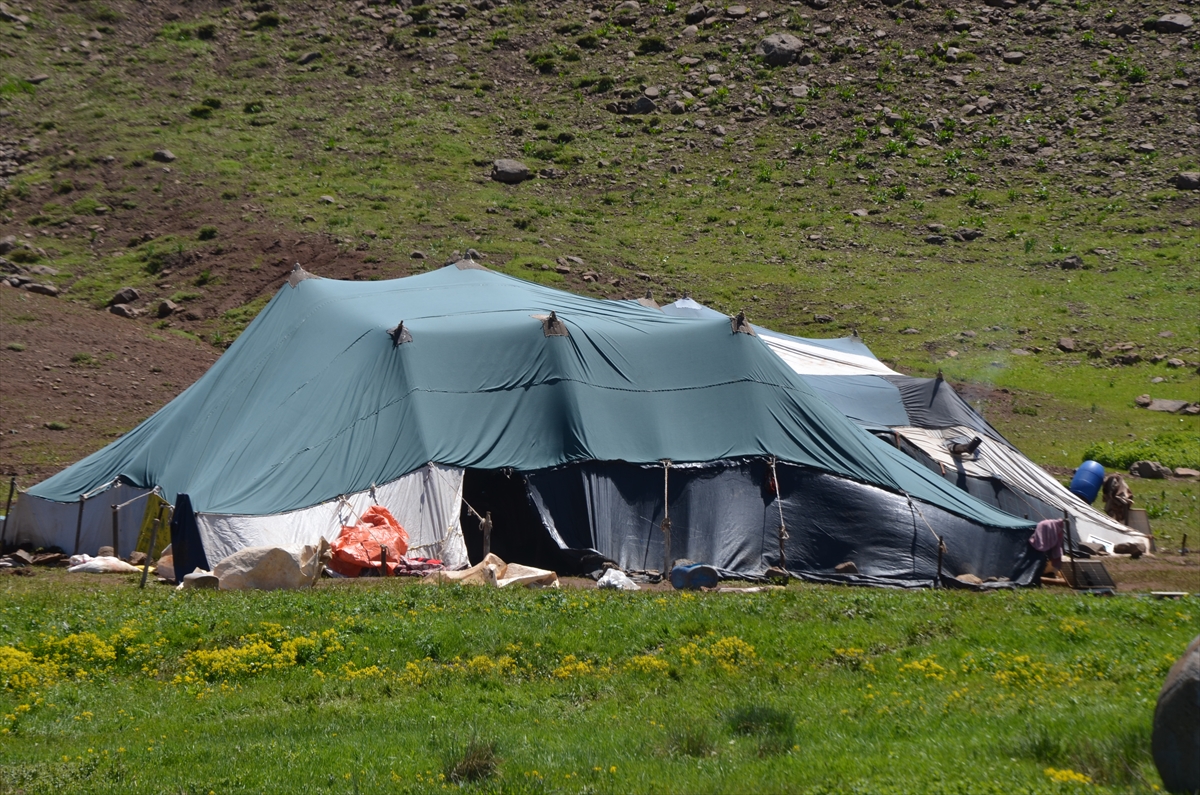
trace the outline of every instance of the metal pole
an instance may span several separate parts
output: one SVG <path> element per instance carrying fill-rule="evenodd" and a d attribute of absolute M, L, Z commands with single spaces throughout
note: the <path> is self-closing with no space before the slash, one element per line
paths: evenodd
<path fill-rule="evenodd" d="M 111 507 L 112 531 L 112 539 L 113 555 L 119 558 L 119 507 L 114 504 Z"/>
<path fill-rule="evenodd" d="M 78 512 L 73 555 L 79 554 L 79 548 L 81 535 L 82 521 L 86 496 L 80 493 L 79 500 L 79 507 Z"/>
<path fill-rule="evenodd" d="M 160 521 L 160 516 L 156 516 L 151 531 L 149 545 L 149 552 L 144 563 L 140 585 L 143 590 L 147 581 L 148 571 L 152 557 L 152 553 L 156 542 L 157 534 Z M 177 577 L 177 581 L 183 578 Z"/>
<path fill-rule="evenodd" d="M 6 505 L 3 526 L 0 530 L 0 552 L 3 551 L 6 534 L 8 519 L 15 490 L 16 484 L 15 475 L 10 480 L 10 489 L 7 500 Z"/>

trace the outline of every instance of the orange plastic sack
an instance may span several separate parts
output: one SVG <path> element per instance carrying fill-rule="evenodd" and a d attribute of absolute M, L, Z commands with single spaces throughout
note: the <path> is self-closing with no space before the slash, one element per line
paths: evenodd
<path fill-rule="evenodd" d="M 328 566 L 338 573 L 350 577 L 359 577 L 364 569 L 371 568 L 379 570 L 381 566 L 381 546 L 387 546 L 387 575 L 393 575 L 400 564 L 399 559 L 408 552 L 408 534 L 386 508 L 377 505 L 371 507 L 361 515 L 359 523 L 354 526 L 343 526 L 341 533 L 332 546 L 332 558 Z"/>

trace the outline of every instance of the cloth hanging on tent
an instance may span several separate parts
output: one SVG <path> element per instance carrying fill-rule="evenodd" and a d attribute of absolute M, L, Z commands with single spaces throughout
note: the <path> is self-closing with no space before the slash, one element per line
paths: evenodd
<path fill-rule="evenodd" d="M 332 546 L 333 556 L 329 565 L 335 572 L 350 577 L 359 577 L 365 569 L 376 569 L 390 577 L 402 563 L 402 559 L 408 549 L 408 536 L 404 529 L 387 509 L 377 504 L 365 510 L 355 526 L 343 526 L 341 533 Z M 387 546 L 386 573 L 383 568 L 382 549 Z"/>
<path fill-rule="evenodd" d="M 1041 552 L 1045 552 L 1056 569 L 1061 569 L 1064 532 L 1064 521 L 1060 519 L 1048 519 L 1040 521 L 1037 525 L 1029 543 L 1035 549 Z"/>
<path fill-rule="evenodd" d="M 1130 508 L 1133 502 L 1133 495 L 1121 474 L 1111 473 L 1104 478 L 1102 489 L 1106 514 L 1124 524 L 1128 522 Z"/>

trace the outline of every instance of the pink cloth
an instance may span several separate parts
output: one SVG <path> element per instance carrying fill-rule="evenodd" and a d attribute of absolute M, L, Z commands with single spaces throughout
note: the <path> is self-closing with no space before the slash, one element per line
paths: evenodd
<path fill-rule="evenodd" d="M 1048 557 L 1056 569 L 1061 568 L 1062 560 L 1062 552 L 1064 536 L 1064 519 L 1052 519 L 1050 520 L 1043 520 L 1038 523 L 1029 542 L 1037 551 L 1046 552 Z"/>

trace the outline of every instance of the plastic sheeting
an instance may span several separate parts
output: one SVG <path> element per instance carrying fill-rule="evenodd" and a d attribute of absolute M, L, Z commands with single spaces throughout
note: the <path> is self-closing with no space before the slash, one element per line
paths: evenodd
<path fill-rule="evenodd" d="M 463 568 L 469 564 L 459 521 L 459 505 L 462 495 L 463 474 L 461 469 L 431 464 L 389 483 L 370 489 L 310 508 L 267 516 L 238 516 L 197 513 L 196 520 L 208 561 L 220 560 L 244 547 L 263 546 L 289 547 L 315 543 L 317 539 L 336 540 L 343 525 L 354 524 L 357 517 L 375 503 L 387 508 L 409 535 L 409 555 L 441 559 L 449 569 Z"/>
<path fill-rule="evenodd" d="M 769 465 L 762 459 L 669 469 L 668 484 L 672 560 L 684 558 L 713 565 L 725 576 L 764 574 L 767 568 L 779 564 L 779 511 L 781 504 L 786 531 L 784 568 L 812 579 L 905 587 L 929 585 L 937 578 L 938 535 L 947 543 L 942 570 L 948 576 L 1004 577 L 1018 584 L 1030 584 L 1038 574 L 1044 558 L 1028 546 L 1029 529 L 993 528 L 961 518 L 928 503 L 807 468 L 777 463 L 779 499 L 768 486 Z M 662 468 L 596 462 L 526 474 L 530 496 L 548 531 L 561 546 L 579 550 L 592 549 L 626 569 L 663 569 L 664 555 Z M 851 560 L 860 573 L 852 578 L 837 574 L 833 568 Z"/>
<path fill-rule="evenodd" d="M 8 529 L 9 540 L 16 544 L 30 543 L 34 548 L 57 547 L 73 555 L 79 507 L 77 502 L 60 502 L 47 499 L 23 492 L 13 507 Z M 101 489 L 85 500 L 78 553 L 95 554 L 101 546 L 112 545 L 112 505 L 119 505 L 146 494 L 151 490 L 122 483 L 115 483 Z M 120 557 L 127 557 L 134 549 L 146 507 L 145 500 L 138 500 L 118 510 L 120 530 L 116 553 Z"/>
<path fill-rule="evenodd" d="M 974 456 L 966 458 L 949 453 L 948 444 L 969 439 L 974 431 L 965 427 L 938 429 L 902 427 L 894 429 L 946 470 L 946 476 L 982 499 L 1010 513 L 1034 520 L 1061 518 L 1063 511 L 1070 513 L 1072 534 L 1076 542 L 1100 543 L 1111 551 L 1115 544 L 1132 541 L 1139 543 L 1149 552 L 1149 539 L 1095 509 L 1077 497 L 1046 472 L 1009 446 L 985 437 Z M 984 479 L 993 479 L 1012 486 L 1016 494 L 1003 498 L 998 488 L 990 499 Z"/>
<path fill-rule="evenodd" d="M 573 295 L 472 266 L 377 282 L 295 279 L 281 290 L 210 370 L 176 399 L 122 438 L 31 489 L 36 496 L 69 503 L 79 491 L 117 477 L 144 487 L 160 486 L 168 500 L 187 492 L 200 515 L 266 516 L 308 508 L 415 471 L 432 460 L 446 466 L 530 471 L 586 460 L 703 462 L 743 456 L 772 456 L 912 495 L 984 524 L 1018 526 L 1025 524 L 975 500 L 875 439 L 815 395 L 757 336 L 733 333 L 727 318 L 683 319 L 633 305 Z M 226 541 L 255 531 L 211 522 L 204 543 L 230 550 Z M 546 336 L 540 317 L 554 310 L 570 336 Z M 387 333 L 402 322 L 411 342 Z"/>

